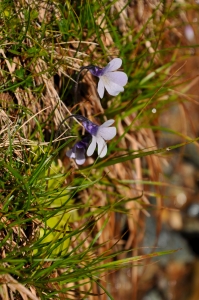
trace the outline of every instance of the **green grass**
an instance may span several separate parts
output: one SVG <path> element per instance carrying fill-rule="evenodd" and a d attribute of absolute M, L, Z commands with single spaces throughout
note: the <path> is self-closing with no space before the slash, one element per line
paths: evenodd
<path fill-rule="evenodd" d="M 154 9 L 142 25 L 128 21 L 124 14 L 128 5 L 117 10 L 117 0 L 107 4 L 107 1 L 65 1 L 34 1 L 29 5 L 25 2 L 4 0 L 0 3 L 1 41 L 0 51 L 1 71 L 0 98 L 1 111 L 0 154 L 0 247 L 1 251 L 0 270 L 1 285 L 0 292 L 2 299 L 22 299 L 25 294 L 31 299 L 91 299 L 94 294 L 106 293 L 113 299 L 108 288 L 108 273 L 148 258 L 173 253 L 176 249 L 166 252 L 160 251 L 147 255 L 132 256 L 132 246 L 126 253 L 123 247 L 117 245 L 122 238 L 123 225 L 121 221 L 119 234 L 114 231 L 110 224 L 114 223 L 117 214 L 126 218 L 127 222 L 132 218 L 132 211 L 147 212 L 146 202 L 143 198 L 145 180 L 150 180 L 151 167 L 147 159 L 159 159 L 159 154 L 168 155 L 168 148 L 158 149 L 156 135 L 163 131 L 181 136 L 182 142 L 168 147 L 172 150 L 197 140 L 160 127 L 156 121 L 163 111 L 178 101 L 178 96 L 173 90 L 183 81 L 172 69 L 176 59 L 175 49 L 181 49 L 179 40 L 177 46 L 165 47 L 166 21 L 177 16 L 180 4 L 164 8 L 164 14 L 160 13 L 162 3 Z M 83 167 L 77 168 L 65 158 L 65 150 L 75 142 L 79 127 L 71 130 L 66 127 L 63 141 L 56 141 L 59 125 L 71 111 L 96 119 L 101 123 L 106 119 L 114 118 L 118 129 L 118 135 L 113 141 L 108 143 L 108 155 L 102 159 L 98 159 L 96 154 Z M 102 101 L 103 113 L 95 102 L 91 103 L 84 91 L 75 104 L 74 84 L 79 68 L 84 64 L 95 64 L 103 67 L 114 57 L 122 57 L 124 71 L 128 74 L 129 80 L 124 92 L 116 97 L 105 96 Z M 90 86 L 96 83 L 85 76 L 86 91 L 90 92 Z M 134 162 L 136 158 L 139 162 L 142 174 L 150 174 L 142 178 L 136 178 L 140 170 Z M 158 178 L 153 178 L 152 187 L 160 184 Z M 150 53 L 145 42 L 149 42 L 154 51 Z M 135 226 L 139 226 L 139 214 L 134 220 Z M 124 259 L 119 259 L 121 252 L 126 255 Z M 156 115 L 151 112 L 154 107 L 157 111 Z M 148 134 L 152 137 L 147 144 Z"/>

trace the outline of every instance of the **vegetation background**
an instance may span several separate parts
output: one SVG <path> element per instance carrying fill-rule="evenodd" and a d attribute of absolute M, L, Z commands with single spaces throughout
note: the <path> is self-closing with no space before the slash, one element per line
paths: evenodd
<path fill-rule="evenodd" d="M 125 1 L 121 0 L 105 1 L 2 0 L 0 4 L 0 124 L 0 254 L 0 299 L 90 299 L 140 299 L 147 300 L 182 299 L 199 300 L 198 277 L 198 216 L 199 212 L 198 193 L 198 72 L 199 6 L 198 1 L 161 1 L 155 0 Z M 61 122 L 72 113 L 79 113 L 100 124 L 114 117 L 117 130 L 117 137 L 108 143 L 108 156 L 99 160 L 96 154 L 80 167 L 66 157 L 65 152 L 74 144 L 81 129 L 74 123 L 66 122 L 60 127 Z M 77 86 L 79 94 L 75 95 L 74 88 L 78 72 L 82 66 L 93 64 L 103 67 L 116 56 L 123 60 L 122 68 L 128 75 L 129 80 L 124 92 L 115 97 L 106 94 L 101 103 L 96 90 L 97 80 L 86 72 Z"/>

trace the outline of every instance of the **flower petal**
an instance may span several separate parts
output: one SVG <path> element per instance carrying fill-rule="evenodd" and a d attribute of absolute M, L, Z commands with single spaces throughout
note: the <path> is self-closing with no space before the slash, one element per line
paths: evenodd
<path fill-rule="evenodd" d="M 108 120 L 101 125 L 100 124 L 100 128 L 103 127 L 108 127 L 114 123 L 116 121 L 112 119 L 111 119 L 109 120 Z"/>
<path fill-rule="evenodd" d="M 76 157 L 76 163 L 79 165 L 81 165 L 85 163 L 86 159 L 85 156 L 84 158 L 78 159 Z"/>
<path fill-rule="evenodd" d="M 76 148 L 76 150 L 75 154 L 76 158 L 75 157 L 76 162 L 78 165 L 82 165 L 85 161 L 86 160 L 85 157 L 85 148 L 81 149 L 83 148 Z"/>
<path fill-rule="evenodd" d="M 102 76 L 101 79 L 102 80 L 104 85 L 106 89 L 110 95 L 115 96 L 119 94 L 120 92 L 124 91 L 124 88 L 121 86 L 113 82 L 109 79 L 110 78 L 106 76 Z"/>
<path fill-rule="evenodd" d="M 108 127 L 102 127 L 102 128 L 100 127 L 98 131 L 97 138 L 98 140 L 98 136 L 100 136 L 105 140 L 110 140 L 115 137 L 116 133 L 116 127 L 112 127 L 106 128 Z"/>
<path fill-rule="evenodd" d="M 91 156 L 94 152 L 96 147 L 96 142 L 97 144 L 96 137 L 94 136 L 92 136 L 92 141 L 89 146 L 87 150 L 87 156 Z"/>
<path fill-rule="evenodd" d="M 114 72 L 108 72 L 105 76 L 109 78 L 109 80 L 121 86 L 125 86 L 126 85 L 128 81 L 128 77 L 127 77 L 126 73 L 118 71 Z"/>
<path fill-rule="evenodd" d="M 75 152 L 74 154 L 73 149 L 69 149 L 71 150 L 66 151 L 66 156 L 70 158 L 75 158 Z"/>
<path fill-rule="evenodd" d="M 105 68 L 103 68 L 103 74 L 105 74 L 110 71 L 114 71 L 121 67 L 122 63 L 122 60 L 119 58 L 113 58 L 115 59 L 111 60 Z"/>
<path fill-rule="evenodd" d="M 100 97 L 101 98 L 103 98 L 104 94 L 104 84 L 102 80 L 101 79 L 100 77 L 98 84 L 98 86 L 97 90 Z"/>
<path fill-rule="evenodd" d="M 107 152 L 107 147 L 106 143 L 102 137 L 100 136 L 97 137 L 98 151 L 98 156 L 101 158 L 105 156 Z"/>

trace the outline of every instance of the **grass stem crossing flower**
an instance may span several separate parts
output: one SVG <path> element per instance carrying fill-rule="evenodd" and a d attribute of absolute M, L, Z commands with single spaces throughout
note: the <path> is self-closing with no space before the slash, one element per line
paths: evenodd
<path fill-rule="evenodd" d="M 98 147 L 98 154 L 100 158 L 103 158 L 107 153 L 107 146 L 106 141 L 110 140 L 114 138 L 116 134 L 116 127 L 108 127 L 111 126 L 114 122 L 114 120 L 109 120 L 105 122 L 101 125 L 98 125 L 92 122 L 86 118 L 80 115 L 73 115 L 73 117 L 80 121 L 88 133 L 90 133 L 92 137 L 92 140 L 87 150 L 87 156 L 91 156 L 94 152 L 97 145 Z"/>
<path fill-rule="evenodd" d="M 69 118 L 74 118 L 82 123 L 83 126 L 87 132 L 91 135 L 92 139 L 92 140 L 89 146 L 90 136 L 87 136 L 79 142 L 76 143 L 73 147 L 73 148 L 66 152 L 66 155 L 71 158 L 74 158 L 79 165 L 84 163 L 85 161 L 85 151 L 87 155 L 87 156 L 91 156 L 94 152 L 97 145 L 98 149 L 98 155 L 101 159 L 102 158 L 107 154 L 107 146 L 106 141 L 110 140 L 114 138 L 116 134 L 116 127 L 112 126 L 111 125 L 116 121 L 112 120 L 105 121 L 102 125 L 98 125 L 94 123 L 85 117 L 80 115 L 70 115 L 69 117 L 64 120 L 64 122 Z M 86 151 L 87 148 L 87 153 Z"/>
<path fill-rule="evenodd" d="M 98 154 L 100 158 L 103 158 L 107 153 L 107 146 L 106 141 L 110 140 L 115 137 L 116 133 L 116 127 L 108 127 L 114 123 L 114 120 L 108 120 L 101 125 L 97 127 L 95 132 L 92 135 L 92 140 L 87 150 L 87 155 L 90 156 L 94 153 L 97 144 L 98 148 Z"/>

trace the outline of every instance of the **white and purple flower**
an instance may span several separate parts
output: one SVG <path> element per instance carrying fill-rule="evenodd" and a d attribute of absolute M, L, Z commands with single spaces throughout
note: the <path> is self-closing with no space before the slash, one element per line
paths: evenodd
<path fill-rule="evenodd" d="M 128 79 L 127 74 L 121 71 L 115 71 L 122 66 L 122 60 L 119 58 L 114 58 L 114 59 L 110 61 L 106 67 L 102 68 L 101 68 L 97 66 L 92 66 L 88 68 L 92 75 L 99 77 L 98 88 L 97 88 L 100 98 L 103 98 L 104 94 L 104 90 L 106 89 L 109 94 L 113 96 L 115 96 L 124 91 L 123 85 L 124 87 L 127 83 Z"/>
<path fill-rule="evenodd" d="M 76 159 L 75 160 L 78 165 L 80 165 L 84 164 L 85 160 L 86 160 L 85 155 L 87 148 L 88 147 L 90 138 L 88 138 L 87 136 L 80 141 L 76 143 L 75 144 L 71 149 L 66 152 L 66 156 L 68 156 L 70 158 Z"/>
<path fill-rule="evenodd" d="M 68 117 L 70 118 L 72 117 L 74 118 L 81 122 L 86 131 L 91 135 L 92 139 L 92 140 L 89 146 L 90 137 L 87 136 L 79 142 L 76 143 L 73 147 L 73 148 L 66 152 L 66 155 L 71 158 L 75 159 L 77 164 L 82 165 L 85 161 L 85 153 L 89 156 L 91 156 L 94 152 L 97 145 L 98 147 L 98 155 L 101 159 L 102 158 L 107 154 L 107 146 L 106 141 L 110 140 L 114 138 L 116 134 L 116 127 L 112 126 L 113 127 L 109 127 L 114 123 L 114 120 L 109 120 L 105 122 L 101 125 L 98 125 L 94 123 L 85 117 L 80 115 L 72 115 Z"/>
<path fill-rule="evenodd" d="M 102 158 L 107 154 L 107 146 L 106 141 L 110 140 L 114 138 L 116 134 L 116 127 L 108 127 L 114 123 L 114 120 L 109 120 L 105 122 L 101 125 L 100 126 L 96 124 L 85 118 L 81 122 L 85 129 L 91 134 L 92 138 L 92 140 L 87 150 L 87 156 L 91 156 L 94 152 L 97 145 L 98 147 L 98 155 L 101 159 Z"/>

